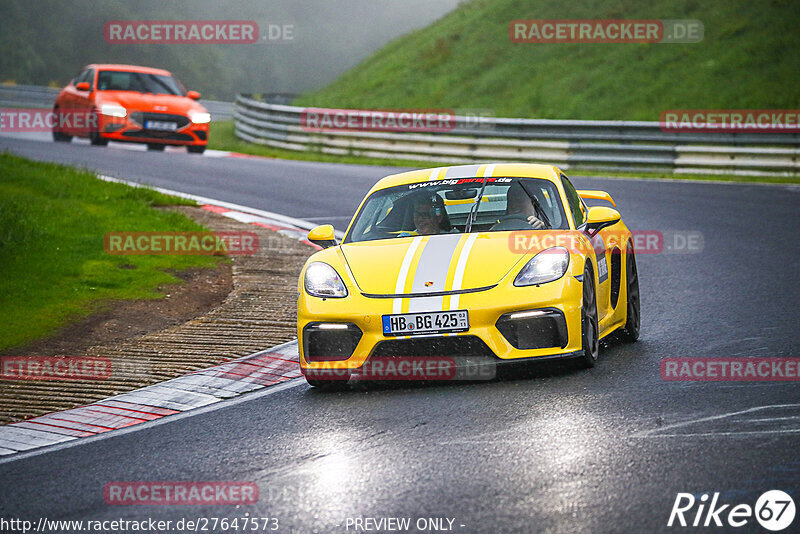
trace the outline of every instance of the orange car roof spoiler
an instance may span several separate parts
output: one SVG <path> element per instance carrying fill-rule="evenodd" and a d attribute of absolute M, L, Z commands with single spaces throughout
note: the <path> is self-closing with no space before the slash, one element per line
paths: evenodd
<path fill-rule="evenodd" d="M 611 203 L 616 208 L 616 205 L 610 194 L 604 191 L 596 190 L 576 190 L 579 196 L 584 199 L 588 199 L 605 200 Z"/>

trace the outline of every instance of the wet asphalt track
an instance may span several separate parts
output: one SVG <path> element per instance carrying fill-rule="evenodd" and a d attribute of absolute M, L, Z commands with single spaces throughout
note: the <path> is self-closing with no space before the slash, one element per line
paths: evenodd
<path fill-rule="evenodd" d="M 281 532 L 347 532 L 348 518 L 369 517 L 452 518 L 454 532 L 591 532 L 704 531 L 665 527 L 677 493 L 720 493 L 721 502 L 753 504 L 765 490 L 782 489 L 800 503 L 800 392 L 796 382 L 664 382 L 659 376 L 659 361 L 666 356 L 800 356 L 799 263 L 800 192 L 797 188 L 575 178 L 575 186 L 609 190 L 631 229 L 702 233 L 703 252 L 639 254 L 643 333 L 638 344 L 604 346 L 599 364 L 588 372 L 547 365 L 521 371 L 519 378 L 480 383 L 355 389 L 339 393 L 320 393 L 303 384 L 241 400 L 74 446 L 0 464 L 0 516 L 33 519 L 168 519 L 241 516 L 278 517 Z M 397 169 L 256 159 L 213 158 L 0 138 L 0 148 L 36 159 L 75 164 L 120 177 L 343 227 L 371 183 Z M 253 480 L 261 488 L 258 504 L 250 506 L 108 506 L 103 499 L 103 486 L 110 481 Z M 736 532 L 765 532 L 752 520 Z M 788 531 L 800 531 L 800 517 Z"/>

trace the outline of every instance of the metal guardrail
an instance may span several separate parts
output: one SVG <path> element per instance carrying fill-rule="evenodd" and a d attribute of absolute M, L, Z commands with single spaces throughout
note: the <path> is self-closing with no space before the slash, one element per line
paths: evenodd
<path fill-rule="evenodd" d="M 0 85 L 0 105 L 8 107 L 51 108 L 60 90 L 56 88 L 26 85 Z"/>
<path fill-rule="evenodd" d="M 41 86 L 25 85 L 0 85 L 0 106 L 7 107 L 52 108 L 61 89 Z M 221 121 L 230 120 L 233 115 L 233 103 L 201 99 L 200 102 L 211 114 L 213 121 Z"/>
<path fill-rule="evenodd" d="M 212 121 L 228 121 L 232 119 L 233 115 L 233 102 L 227 102 L 208 100 L 201 99 L 199 102 L 208 110 L 211 115 Z"/>
<path fill-rule="evenodd" d="M 681 132 L 664 132 L 658 122 L 630 121 L 595 121 L 495 118 L 455 116 L 455 127 L 445 132 L 413 133 L 345 130 L 318 132 L 303 127 L 300 116 L 305 108 L 263 102 L 240 94 L 233 105 L 236 136 L 250 142 L 290 150 L 384 158 L 454 162 L 498 160 L 550 162 L 564 168 L 619 171 L 654 171 L 689 174 L 733 174 L 795 177 L 800 173 L 800 134 L 792 133 L 711 132 L 707 131 Z"/>

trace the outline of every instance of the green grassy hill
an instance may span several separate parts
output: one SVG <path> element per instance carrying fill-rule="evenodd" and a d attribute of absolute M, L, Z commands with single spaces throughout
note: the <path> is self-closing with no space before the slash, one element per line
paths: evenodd
<path fill-rule="evenodd" d="M 795 0 L 653 0 L 649 2 L 622 0 L 472 0 L 427 28 L 397 39 L 326 88 L 299 98 L 297 104 L 332 107 L 488 109 L 498 116 L 539 118 L 657 120 L 664 109 L 747 108 L 800 109 L 800 3 Z M 705 25 L 705 40 L 692 44 L 516 44 L 509 41 L 508 23 L 516 19 L 698 19 Z"/>

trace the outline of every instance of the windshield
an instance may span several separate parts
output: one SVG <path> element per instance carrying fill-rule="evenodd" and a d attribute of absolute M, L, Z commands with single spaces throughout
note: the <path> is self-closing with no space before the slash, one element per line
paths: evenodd
<path fill-rule="evenodd" d="M 118 71 L 102 71 L 98 73 L 97 85 L 97 89 L 101 91 L 129 91 L 143 93 L 163 94 L 174 95 L 185 95 L 186 91 L 180 82 L 172 76 L 136 72 Z"/>
<path fill-rule="evenodd" d="M 447 233 L 465 233 L 471 221 L 471 232 L 545 229 L 569 229 L 556 187 L 550 180 L 527 178 L 462 178 L 401 185 L 377 191 L 369 197 L 357 215 L 344 243 Z"/>

